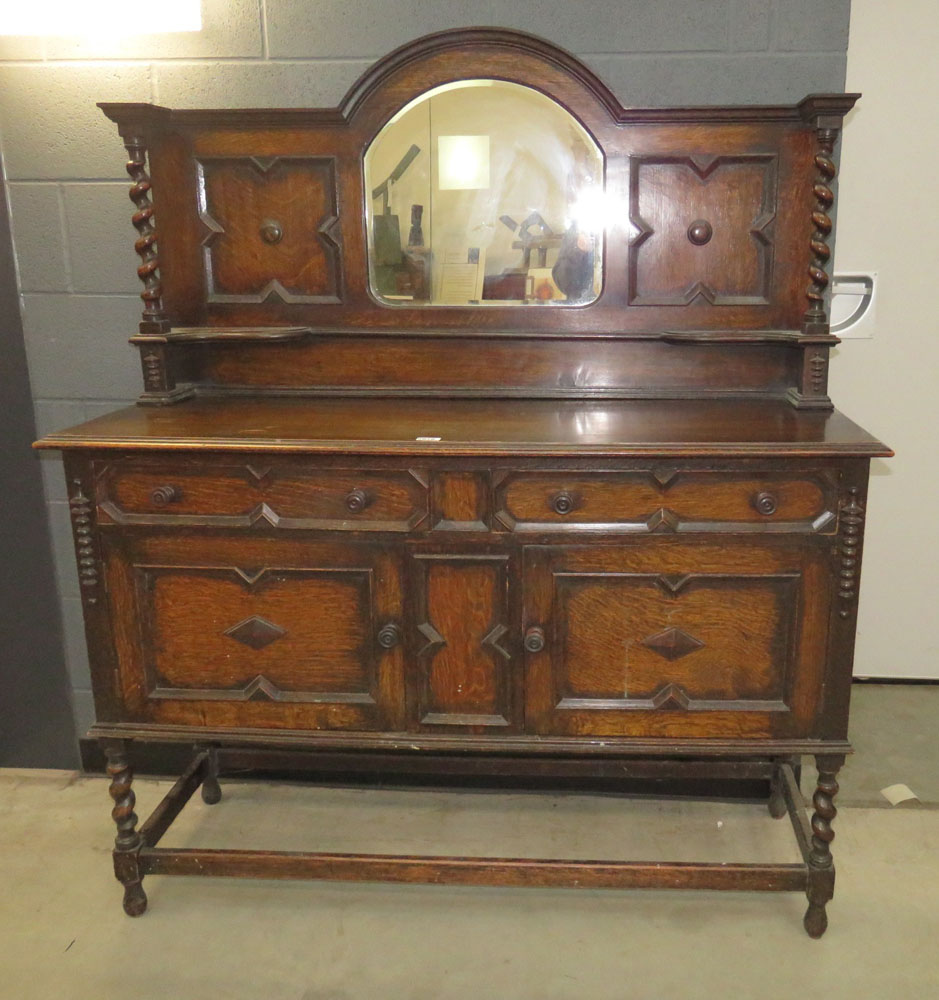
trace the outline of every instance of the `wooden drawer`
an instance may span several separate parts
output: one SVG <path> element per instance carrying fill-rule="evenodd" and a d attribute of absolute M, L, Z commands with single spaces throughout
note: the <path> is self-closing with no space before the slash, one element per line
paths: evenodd
<path fill-rule="evenodd" d="M 510 531 L 595 530 L 630 532 L 773 531 L 834 532 L 837 508 L 832 484 L 821 473 L 789 474 L 776 471 L 760 472 L 689 470 L 657 475 L 651 471 L 623 472 L 554 472 L 510 473 L 495 484 L 496 521 Z"/>
<path fill-rule="evenodd" d="M 101 523 L 146 524 L 212 525 L 247 528 L 259 522 L 281 528 L 309 528 L 333 530 L 410 531 L 428 515 L 428 492 L 425 480 L 419 474 L 406 471 L 375 472 L 354 469 L 298 470 L 295 466 L 215 465 L 202 469 L 187 465 L 120 464 L 107 467 L 99 480 L 98 499 Z"/>

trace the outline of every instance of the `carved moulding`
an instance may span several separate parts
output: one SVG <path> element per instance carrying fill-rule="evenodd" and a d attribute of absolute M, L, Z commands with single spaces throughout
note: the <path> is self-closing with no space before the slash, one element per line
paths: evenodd
<path fill-rule="evenodd" d="M 85 494 L 81 480 L 77 478 L 70 481 L 69 502 L 78 571 L 83 600 L 88 604 L 96 604 L 98 599 L 99 577 L 99 563 L 93 533 L 93 502 Z"/>
<path fill-rule="evenodd" d="M 833 226 L 829 213 L 834 202 L 834 194 L 830 185 L 836 174 L 836 169 L 832 159 L 834 146 L 838 135 L 838 129 L 825 127 L 816 129 L 819 150 L 814 159 L 817 172 L 813 190 L 815 208 L 811 216 L 814 229 L 810 242 L 812 256 L 808 271 L 810 283 L 806 291 L 809 306 L 803 318 L 803 332 L 808 333 L 829 333 L 828 318 L 825 307 L 825 294 L 830 280 L 826 270 L 831 253 L 827 241 Z"/>
<path fill-rule="evenodd" d="M 329 156 L 204 156 L 196 160 L 199 217 L 205 232 L 202 243 L 207 300 L 209 304 L 258 304 L 275 299 L 287 304 L 333 304 L 342 302 L 342 267 L 335 157 Z M 238 246 L 254 251 L 247 258 L 235 252 Z M 225 218 L 219 215 L 224 204 Z"/>
<path fill-rule="evenodd" d="M 134 249 L 141 259 L 137 273 L 144 286 L 140 295 L 144 305 L 138 336 L 131 339 L 140 349 L 142 370 L 145 390 L 140 400 L 143 403 L 163 403 L 174 402 L 191 394 L 190 387 L 178 387 L 172 374 L 165 338 L 171 328 L 162 303 L 162 286 L 159 275 L 158 236 L 150 196 L 152 185 L 147 169 L 147 148 L 145 140 L 137 135 L 126 135 L 123 141 L 129 157 L 126 169 L 132 181 L 129 196 L 136 209 L 131 221 L 138 234 Z"/>
<path fill-rule="evenodd" d="M 841 523 L 839 553 L 839 569 L 838 596 L 842 603 L 839 613 L 840 618 L 849 618 L 856 605 L 859 568 L 859 555 L 865 515 L 864 509 L 858 499 L 858 487 L 852 486 L 848 490 L 841 507 Z"/>
<path fill-rule="evenodd" d="M 797 376 L 797 385 L 787 392 L 787 398 L 796 408 L 829 410 L 833 409 L 833 404 L 828 394 L 828 379 L 830 347 L 839 343 L 838 337 L 819 337 L 801 348 L 801 370 Z"/>
<path fill-rule="evenodd" d="M 124 142 L 129 158 L 125 168 L 132 181 L 129 196 L 136 209 L 131 221 L 138 232 L 135 250 L 142 260 L 137 273 L 144 286 L 140 296 L 145 304 L 139 329 L 142 334 L 168 332 L 170 328 L 169 322 L 163 310 L 162 297 L 162 288 L 159 276 L 159 260 L 157 250 L 158 235 L 154 220 L 154 211 L 150 201 L 151 181 L 147 171 L 147 148 L 145 140 L 139 136 L 126 136 Z"/>
<path fill-rule="evenodd" d="M 631 305 L 689 305 L 699 300 L 715 305 L 769 305 L 774 261 L 772 225 L 776 218 L 778 161 L 775 153 L 708 156 L 630 156 L 629 220 L 633 230 L 628 267 L 628 300 Z M 715 231 L 709 219 L 726 215 L 726 205 L 735 203 L 726 195 L 737 186 L 741 171 L 752 173 L 759 184 L 759 194 L 751 204 L 752 214 L 744 226 L 750 238 L 755 258 L 749 287 L 723 288 L 712 274 L 710 264 L 713 258 L 716 275 L 724 269 L 720 248 L 730 240 L 738 240 L 741 234 L 735 226 L 732 232 L 726 224 Z M 651 201 L 659 206 L 659 214 L 651 215 L 651 205 L 644 208 L 643 198 L 648 183 L 655 190 L 655 180 L 646 181 L 645 174 L 650 170 L 671 174 L 671 186 L 684 181 L 696 189 L 697 196 L 686 210 L 693 217 L 677 237 L 672 232 L 674 221 L 667 216 L 671 202 Z M 659 256 L 668 255 L 670 270 L 685 274 L 684 287 L 665 290 L 645 287 L 642 263 L 656 242 Z"/>

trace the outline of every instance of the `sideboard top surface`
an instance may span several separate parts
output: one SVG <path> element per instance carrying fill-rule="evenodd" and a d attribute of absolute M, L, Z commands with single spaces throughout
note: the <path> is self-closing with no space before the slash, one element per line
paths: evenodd
<path fill-rule="evenodd" d="M 893 451 L 838 411 L 798 411 L 784 402 L 675 400 L 466 400 L 362 398 L 217 398 L 202 396 L 167 408 L 129 407 L 43 438 L 36 447 L 56 449 L 177 449 L 209 451 L 335 452 L 464 455 L 656 455 L 725 456 L 737 455 L 890 457 Z"/>

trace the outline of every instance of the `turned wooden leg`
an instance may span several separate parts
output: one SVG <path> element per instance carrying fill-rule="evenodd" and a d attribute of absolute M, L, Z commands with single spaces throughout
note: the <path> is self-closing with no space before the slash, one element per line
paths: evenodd
<path fill-rule="evenodd" d="M 204 802 L 210 805 L 218 803 L 222 796 L 218 778 L 218 757 L 216 748 L 207 748 L 206 772 L 201 787 L 201 795 Z"/>
<path fill-rule="evenodd" d="M 774 768 L 772 776 L 770 780 L 770 796 L 768 802 L 768 809 L 771 816 L 776 819 L 781 818 L 787 814 L 787 807 L 785 797 L 783 791 L 783 785 L 781 769 L 781 764 L 777 764 Z"/>
<path fill-rule="evenodd" d="M 141 844 L 140 835 L 136 829 L 137 817 L 134 811 L 135 797 L 132 787 L 133 771 L 128 758 L 126 740 L 105 741 L 104 748 L 107 758 L 107 772 L 111 780 L 108 792 L 115 803 L 111 813 L 118 830 L 113 854 L 115 874 L 124 887 L 123 909 L 129 916 L 140 916 L 147 908 L 147 898 L 142 886 L 142 877 L 139 870 L 138 851 Z"/>
<path fill-rule="evenodd" d="M 817 755 L 816 760 L 818 771 L 818 782 L 813 798 L 812 832 L 807 893 L 809 905 L 804 918 L 805 931 L 813 938 L 821 938 L 827 927 L 826 903 L 833 897 L 835 874 L 830 845 L 835 836 L 831 825 L 837 813 L 834 800 L 839 788 L 836 777 L 845 759 L 843 755 Z"/>

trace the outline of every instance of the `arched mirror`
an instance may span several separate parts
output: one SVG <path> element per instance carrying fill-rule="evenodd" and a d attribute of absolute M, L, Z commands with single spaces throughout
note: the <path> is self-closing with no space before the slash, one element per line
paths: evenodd
<path fill-rule="evenodd" d="M 387 305 L 572 306 L 593 302 L 601 291 L 603 155 L 591 136 L 564 107 L 532 88 L 500 80 L 476 79 L 439 86 L 409 103 L 384 126 L 365 153 L 365 173 L 370 285 L 376 300 Z"/>

